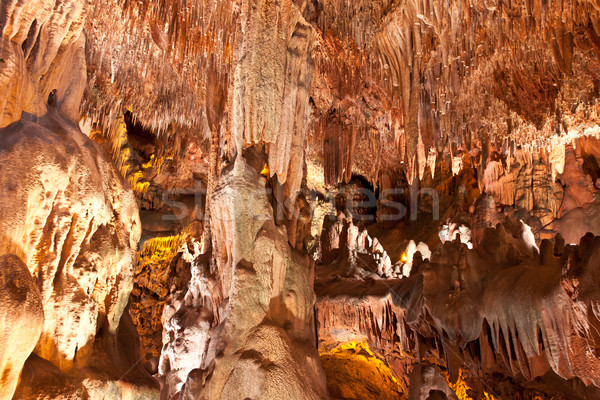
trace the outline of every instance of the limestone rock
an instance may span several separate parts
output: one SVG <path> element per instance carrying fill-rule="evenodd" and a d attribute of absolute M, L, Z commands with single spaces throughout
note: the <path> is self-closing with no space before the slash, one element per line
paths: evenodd
<path fill-rule="evenodd" d="M 270 205 L 267 201 L 263 178 L 240 157 L 219 182 L 211 202 L 212 245 L 215 264 L 211 264 L 205 256 L 194 255 L 192 269 L 192 276 L 186 292 L 171 301 L 164 313 L 165 339 L 160 371 L 164 379 L 163 393 L 170 397 L 181 389 L 181 397 L 206 399 L 258 397 L 268 399 L 281 397 L 318 399 L 327 397 L 314 343 L 313 316 L 314 293 L 312 289 L 312 266 L 307 256 L 301 256 L 289 247 L 285 228 L 275 226 Z M 184 386 L 182 379 L 188 374 Z"/>
<path fill-rule="evenodd" d="M 11 399 L 18 383 L 23 365 L 36 344 L 42 331 L 44 319 L 41 295 L 37 286 L 25 264 L 16 255 L 0 255 L 0 324 L 3 328 L 0 338 L 0 399 Z"/>
<path fill-rule="evenodd" d="M 448 384 L 439 371 L 435 366 L 419 364 L 412 369 L 410 380 L 410 392 L 408 398 L 411 400 L 431 400 L 438 399 L 459 400 L 456 395 L 448 385 Z"/>
<path fill-rule="evenodd" d="M 23 113 L 42 117 L 46 112 L 46 106 L 52 96 L 52 103 L 65 117 L 76 123 L 79 119 L 79 108 L 86 82 L 85 65 L 85 39 L 82 33 L 87 15 L 87 1 L 71 0 L 64 2 L 61 7 L 55 7 L 53 1 L 26 2 L 9 0 L 4 2 L 0 14 L 0 28 L 2 35 L 0 42 L 0 85 L 5 93 L 0 108 L 0 127 L 4 127 L 21 119 Z"/>
<path fill-rule="evenodd" d="M 0 157 L 3 166 L 0 181 L 4 193 L 0 198 L 0 212 L 3 235 L 1 246 L 4 252 L 11 251 L 23 258 L 34 278 L 39 282 L 45 311 L 44 329 L 35 353 L 63 367 L 70 365 L 77 351 L 89 343 L 105 318 L 110 331 L 115 331 L 131 290 L 132 268 L 134 253 L 140 233 L 140 226 L 135 199 L 115 170 L 107 165 L 104 153 L 74 126 L 57 114 L 52 113 L 36 122 L 22 121 L 2 130 L 0 137 Z"/>
<path fill-rule="evenodd" d="M 140 235 L 140 224 L 135 197 L 113 166 L 109 164 L 105 152 L 50 106 L 46 116 L 12 124 L 0 132 L 0 157 L 2 168 L 0 183 L 3 193 L 0 197 L 0 224 L 3 233 L 0 248 L 3 253 L 13 253 L 23 259 L 39 288 L 44 311 L 43 329 L 34 351 L 36 355 L 52 363 L 73 380 L 78 390 L 95 397 L 94 387 L 99 386 L 126 398 L 134 386 L 151 397 L 157 393 L 149 376 L 135 368 L 135 340 L 129 344 L 127 351 L 119 350 L 124 337 L 127 318 L 122 318 L 132 286 L 134 257 Z M 129 373 L 137 384 L 118 382 L 131 366 Z"/>

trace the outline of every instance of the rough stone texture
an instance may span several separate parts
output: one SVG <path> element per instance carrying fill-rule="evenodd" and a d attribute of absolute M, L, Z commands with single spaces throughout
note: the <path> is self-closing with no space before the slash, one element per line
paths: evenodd
<path fill-rule="evenodd" d="M 19 386 L 15 394 L 14 398 L 25 399 L 48 400 L 54 399 L 65 400 L 74 400 L 88 397 L 88 394 L 85 389 L 78 385 L 53 364 L 33 354 L 31 354 L 27 360 L 23 369 Z"/>
<path fill-rule="evenodd" d="M 302 17 L 302 11 L 291 1 L 287 0 L 280 4 L 264 1 L 243 3 L 241 26 L 247 33 L 235 51 L 235 69 L 233 84 L 230 141 L 237 145 L 233 150 L 239 152 L 246 143 L 262 142 L 269 146 L 268 161 L 270 177 L 276 175 L 280 184 L 285 185 L 285 195 L 290 197 L 293 204 L 301 185 L 303 173 L 305 136 L 310 116 L 309 94 L 311 86 L 313 64 L 310 58 L 313 42 L 313 27 Z"/>
<path fill-rule="evenodd" d="M 179 235 L 174 237 L 159 237 L 146 241 L 138 253 L 138 258 L 134 278 L 134 286 L 131 293 L 130 310 L 133 321 L 140 336 L 141 356 L 144 360 L 144 367 L 153 373 L 158 372 L 158 364 L 161 353 L 163 328 L 162 323 L 162 315 L 170 293 L 185 287 L 190 278 L 189 265 L 184 259 L 179 251 L 183 241 Z"/>
<path fill-rule="evenodd" d="M 18 319 L 4 326 L 18 330 L 24 343 L 11 345 L 8 349 L 15 357 L 11 382 L 1 384 L 12 391 L 23 363 L 16 358 L 22 352 L 29 352 L 15 398 L 152 398 L 158 394 L 156 383 L 137 366 L 137 336 L 127 315 L 123 316 L 132 286 L 134 257 L 140 235 L 140 221 L 135 197 L 102 148 L 84 135 L 76 125 L 80 118 L 80 106 L 87 80 L 84 27 L 88 14 L 89 2 L 80 0 L 56 1 L 9 1 L 0 3 L 0 84 L 3 94 L 0 110 L 0 176 L 0 254 L 14 254 L 24 262 L 40 294 L 44 315 L 41 338 L 33 340 L 37 322 L 32 315 L 29 328 L 18 329 Z M 26 340 L 36 341 L 34 355 L 29 345 Z M 28 300 L 24 298 L 21 307 L 28 307 Z M 11 296 L 10 288 L 1 295 Z"/>
<path fill-rule="evenodd" d="M 0 324 L 2 331 L 0 338 L 0 399 L 7 400 L 11 399 L 17 385 L 22 367 L 37 342 L 42 331 L 44 318 L 41 295 L 37 286 L 25 264 L 16 255 L 1 255 L 0 260 Z"/>
<path fill-rule="evenodd" d="M 308 258 L 293 251 L 287 242 L 285 228 L 275 226 L 264 186 L 266 180 L 239 158 L 218 183 L 211 202 L 211 216 L 214 266 L 204 257 L 192 254 L 192 276 L 186 292 L 173 299 L 163 313 L 164 344 L 159 372 L 164 378 L 163 394 L 168 398 L 181 389 L 181 398 L 326 398 L 326 393 L 314 342 L 312 311 L 315 298 L 312 288 L 312 268 Z"/>
<path fill-rule="evenodd" d="M 332 399 L 357 399 L 372 400 L 379 399 L 384 400 L 398 399 L 404 390 L 388 366 L 373 354 L 364 342 L 349 342 L 330 350 L 321 352 L 320 356 L 324 369 L 327 373 L 327 387 Z"/>
<path fill-rule="evenodd" d="M 7 0 L 2 2 L 0 9 L 0 27 L 2 34 L 0 49 L 0 85 L 3 89 L 0 117 L 0 127 L 4 127 L 13 122 L 20 120 L 23 113 L 39 116 L 46 114 L 46 104 L 50 95 L 55 90 L 52 101 L 64 116 L 74 122 L 79 121 L 79 107 L 86 83 L 84 46 L 85 40 L 82 34 L 87 15 L 87 2 L 79 0 L 64 1 L 57 8 L 54 0 L 28 1 Z"/>
<path fill-rule="evenodd" d="M 72 368 L 68 372 L 62 371 L 52 363 L 32 353 L 24 365 L 19 385 L 14 398 L 46 400 L 59 399 L 105 399 L 150 400 L 159 398 L 158 385 L 141 366 L 140 359 L 139 339 L 127 311 L 123 315 L 115 335 L 99 334 L 91 344 L 82 349 Z"/>
<path fill-rule="evenodd" d="M 600 12 L 590 1 L 466 2 L 455 0 L 302 1 L 79 0 L 1 1 L 0 73 L 2 145 L 4 190 L 0 203 L 0 254 L 14 253 L 24 261 L 40 288 L 47 315 L 41 341 L 26 365 L 21 396 L 46 396 L 31 386 L 39 379 L 53 396 L 64 382 L 64 396 L 152 396 L 152 383 L 139 367 L 132 374 L 149 389 L 136 389 L 119 379 L 134 363 L 138 350 L 128 313 L 122 314 L 132 282 L 132 257 L 140 231 L 133 199 L 104 156 L 72 126 L 83 112 L 85 133 L 102 143 L 142 204 L 143 239 L 186 234 L 185 246 L 169 249 L 169 258 L 142 253 L 130 306 L 148 356 L 145 368 L 159 372 L 164 397 L 276 397 L 279 390 L 293 398 L 327 396 L 315 351 L 311 255 L 319 261 L 322 320 L 320 343 L 343 341 L 345 334 L 367 342 L 375 357 L 389 360 L 394 374 L 408 377 L 412 366 L 428 355 L 442 374 L 414 371 L 414 393 L 433 398 L 450 394 L 438 378 L 460 379 L 460 356 L 481 370 L 515 376 L 511 385 L 492 380 L 508 398 L 543 375 L 545 395 L 551 386 L 599 382 L 594 358 L 577 350 L 596 347 L 594 269 L 586 251 L 596 248 L 590 236 L 575 251 L 563 243 L 576 243 L 588 231 L 599 233 Z M 318 203 L 332 199 L 324 190 L 358 180 L 381 195 L 367 211 L 377 223 L 365 227 L 354 214 Z M 451 238 L 457 226 L 464 245 L 441 239 L 437 211 Z M 103 381 L 93 371 L 113 371 Z M 554 247 L 540 240 L 555 237 Z M 208 198 L 197 193 L 208 187 Z"/>
<path fill-rule="evenodd" d="M 598 250 L 599 239 L 590 234 L 583 238 L 579 247 L 557 248 L 549 241 L 542 241 L 539 251 L 531 249 L 521 236 L 519 226 L 505 224 L 494 230 L 486 230 L 480 245 L 471 250 L 458 241 L 446 243 L 433 252 L 431 263 L 418 263 L 416 272 L 408 279 L 378 282 L 330 278 L 318 280 L 316 286 L 319 345 L 321 349 L 352 341 L 364 341 L 391 365 L 405 365 L 396 373 L 399 378 L 407 366 L 421 359 L 441 359 L 448 370 L 450 383 L 457 381 L 460 368 L 474 359 L 483 369 L 483 375 L 471 374 L 470 380 L 488 382 L 482 390 L 507 395 L 491 376 L 493 372 L 522 377 L 518 384 L 524 386 L 551 371 L 566 380 L 576 377 L 585 383 L 596 386 L 598 361 L 593 354 L 598 344 L 593 327 L 597 325 L 596 306 L 598 299 L 595 281 L 591 277 L 598 264 L 594 257 Z M 553 384 L 549 383 L 542 389 L 554 394 Z M 528 393 L 532 396 L 540 387 L 531 386 Z"/>
<path fill-rule="evenodd" d="M 458 173 L 465 158 L 471 157 L 482 175 L 493 151 L 501 153 L 508 164 L 520 145 L 526 153 L 544 149 L 558 172 L 560 168 L 560 151 L 554 151 L 558 144 L 599 123 L 594 82 L 600 77 L 597 57 L 599 12 L 585 0 L 564 6 L 535 0 L 524 6 L 475 4 L 468 7 L 459 1 L 449 2 L 404 0 L 344 3 L 340 1 L 228 2 L 212 7 L 210 2 L 162 1 L 120 2 L 113 0 L 94 4 L 86 25 L 90 77 L 84 109 L 94 119 L 107 122 L 128 104 L 149 127 L 168 136 L 185 136 L 191 131 L 209 137 L 212 126 L 219 127 L 217 140 L 220 152 L 231 159 L 249 144 L 265 142 L 270 173 L 285 185 L 291 196 L 301 185 L 304 158 L 323 169 L 321 178 L 328 186 L 347 181 L 357 172 L 378 186 L 384 184 L 386 174 L 404 172 L 408 181 L 422 180 L 427 169 L 435 176 L 435 160 L 447 159 Z M 214 119 L 211 111 L 214 88 L 228 97 Z M 523 185 L 523 202 L 532 198 Z M 114 24 L 114 14 L 122 18 L 123 24 Z"/>
<path fill-rule="evenodd" d="M 2 163 L 0 219 L 3 233 L 2 252 L 12 252 L 21 256 L 39 285 L 45 309 L 44 331 L 35 352 L 61 367 L 69 367 L 78 349 L 83 348 L 96 334 L 98 327 L 105 323 L 111 332 L 115 331 L 131 290 L 133 258 L 141 230 L 135 199 L 118 174 L 107 162 L 103 151 L 71 124 L 51 109 L 49 115 L 34 122 L 21 121 L 3 130 L 0 136 L 0 159 Z"/>
<path fill-rule="evenodd" d="M 192 370 L 202 365 L 206 350 L 209 329 L 214 320 L 212 294 L 217 291 L 213 282 L 207 277 L 209 273 L 207 256 L 201 257 L 200 246 L 196 240 L 185 244 L 182 250 L 182 258 L 185 262 L 190 264 L 190 276 L 188 282 L 170 293 L 167 304 L 165 304 L 161 318 L 162 326 L 162 347 L 158 369 L 158 378 L 161 384 L 161 398 L 171 399 L 176 395 Z"/>
<path fill-rule="evenodd" d="M 543 237 L 552 237 L 548 233 L 560 232 L 569 243 L 575 243 L 587 232 L 599 233 L 598 209 L 600 192 L 594 187 L 593 173 L 586 172 L 584 168 L 587 160 L 595 160 L 594 156 L 583 159 L 581 150 L 582 142 L 593 145 L 599 141 L 594 135 L 584 137 L 568 144 L 557 144 L 553 151 L 555 156 L 558 151 L 563 152 L 554 158 L 544 151 L 534 152 L 518 150 L 514 153 L 508 152 L 507 158 L 514 157 L 508 165 L 502 161 L 491 161 L 487 164 L 482 181 L 483 188 L 494 200 L 494 206 L 509 207 L 530 214 L 530 218 L 537 220 L 536 233 L 542 232 Z M 503 155 L 495 153 L 495 158 L 503 157 Z M 561 166 L 556 167 L 558 161 Z"/>
<path fill-rule="evenodd" d="M 103 150 L 83 134 L 69 121 L 62 117 L 54 107 L 49 107 L 46 117 L 18 121 L 0 132 L 0 159 L 2 167 L 0 182 L 3 192 L 0 198 L 0 219 L 3 233 L 0 245 L 1 253 L 14 253 L 23 259 L 40 290 L 45 315 L 42 335 L 35 348 L 35 354 L 52 363 L 64 372 L 69 372 L 79 383 L 89 379 L 96 382 L 92 386 L 111 379 L 118 381 L 128 367 L 121 371 L 111 363 L 117 363 L 127 358 L 112 352 L 110 343 L 106 349 L 93 344 L 99 341 L 108 343 L 123 330 L 119 327 L 132 285 L 134 256 L 140 234 L 140 225 L 135 198 L 118 173 L 109 163 Z M 88 368 L 106 368 L 107 374 L 104 378 L 90 371 L 82 372 Z M 152 384 L 142 377 L 137 381 L 148 386 L 151 393 Z"/>

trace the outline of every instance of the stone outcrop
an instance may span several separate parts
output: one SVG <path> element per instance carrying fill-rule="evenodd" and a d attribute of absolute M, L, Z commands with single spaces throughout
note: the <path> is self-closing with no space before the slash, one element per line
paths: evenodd
<path fill-rule="evenodd" d="M 14 359 L 2 357 L 13 366 L 2 370 L 7 373 L 1 387 L 13 390 L 22 374 L 15 398 L 105 397 L 134 398 L 151 398 L 158 394 L 156 383 L 136 365 L 140 352 L 136 344 L 137 336 L 126 311 L 133 280 L 134 258 L 141 232 L 137 202 L 132 192 L 101 147 L 82 133 L 77 125 L 80 118 L 80 106 L 87 81 L 84 27 L 88 16 L 89 2 L 74 0 L 62 2 L 48 1 L 32 2 L 4 1 L 0 7 L 0 85 L 4 94 L 0 112 L 0 156 L 1 168 L 0 189 L 0 253 L 6 263 L 6 285 L 7 305 L 13 304 L 15 310 L 31 310 L 27 327 L 21 327 L 21 312 L 17 312 L 2 328 L 17 331 L 22 344 L 8 342 L 7 354 L 14 354 Z M 21 260 L 32 279 L 28 284 L 16 260 Z M 30 309 L 36 292 L 43 310 Z M 20 294 L 21 304 L 15 304 L 14 294 Z M 20 289 L 18 293 L 10 289 L 15 283 Z"/>
<path fill-rule="evenodd" d="M 35 347 L 35 354 L 53 364 L 65 373 L 69 371 L 80 380 L 85 378 L 85 373 L 79 372 L 106 357 L 114 363 L 120 362 L 104 351 L 96 349 L 94 343 L 99 340 L 117 340 L 121 318 L 127 304 L 132 285 L 134 256 L 140 234 L 140 225 L 135 198 L 118 173 L 108 162 L 103 150 L 79 131 L 77 127 L 60 115 L 55 108 L 49 107 L 46 116 L 17 122 L 2 130 L 0 137 L 0 156 L 2 167 L 1 185 L 4 194 L 0 198 L 0 219 L 3 233 L 0 245 L 2 254 L 15 254 L 24 261 L 39 289 L 44 310 L 44 324 L 40 338 Z M 109 367 L 109 378 L 94 378 L 119 381 L 118 368 Z"/>
<path fill-rule="evenodd" d="M 434 365 L 420 364 L 413 368 L 410 377 L 410 390 L 408 398 L 411 400 L 430 400 L 441 399 L 458 400 L 457 396 L 452 390 L 438 369 Z"/>
<path fill-rule="evenodd" d="M 134 278 L 134 286 L 131 293 L 130 306 L 130 311 L 133 321 L 140 336 L 141 356 L 144 360 L 144 367 L 149 371 L 155 374 L 158 370 L 158 362 L 161 355 L 163 330 L 162 319 L 164 307 L 171 292 L 184 288 L 190 278 L 189 265 L 182 256 L 182 252 L 179 251 L 186 241 L 181 236 L 170 236 L 154 238 L 146 241 L 138 253 L 138 258 Z"/>
<path fill-rule="evenodd" d="M 365 342 L 390 364 L 410 365 L 424 359 L 441 358 L 446 366 L 450 382 L 456 382 L 465 363 L 476 361 L 482 368 L 482 375 L 471 373 L 470 381 L 484 381 L 485 391 L 503 396 L 502 388 L 489 381 L 491 374 L 502 371 L 508 376 L 520 376 L 519 384 L 525 387 L 536 378 L 554 373 L 566 380 L 576 378 L 587 384 L 597 385 L 597 360 L 587 348 L 594 348 L 598 345 L 593 332 L 598 322 L 595 310 L 598 299 L 591 277 L 598 265 L 594 259 L 599 243 L 598 237 L 589 234 L 582 238 L 579 245 L 564 247 L 564 242 L 543 240 L 538 251 L 530 248 L 519 233 L 518 223 L 515 227 L 500 225 L 497 230 L 486 230 L 480 245 L 471 250 L 457 240 L 446 243 L 433 252 L 431 262 L 419 263 L 416 271 L 408 279 L 374 282 L 336 278 L 319 280 L 316 285 L 319 347 L 323 349 L 343 343 L 356 341 Z M 532 385 L 527 393 L 532 396 L 539 389 Z"/>
<path fill-rule="evenodd" d="M 186 291 L 175 295 L 163 314 L 164 334 L 165 341 L 159 371 L 163 378 L 163 393 L 169 398 L 181 389 L 181 398 L 295 398 L 318 399 L 327 397 L 314 343 L 313 316 L 314 293 L 312 289 L 312 265 L 307 256 L 302 256 L 290 248 L 284 227 L 276 227 L 265 187 L 266 181 L 240 157 L 219 180 L 211 201 L 212 263 L 209 257 L 198 254 L 192 257 L 192 276 Z"/>
<path fill-rule="evenodd" d="M 361 399 L 368 400 L 383 399 L 387 400 L 398 399 L 404 390 L 388 366 L 373 354 L 364 342 L 349 342 L 320 353 L 321 361 L 327 374 L 327 387 L 332 398 L 347 399 Z"/>
<path fill-rule="evenodd" d="M 140 226 L 135 199 L 114 168 L 108 165 L 103 151 L 69 122 L 51 110 L 49 114 L 36 121 L 21 121 L 3 130 L 0 139 L 3 170 L 1 182 L 5 194 L 0 198 L 3 238 L 1 246 L 3 253 L 13 253 L 22 257 L 39 286 L 45 308 L 44 329 L 36 353 L 62 367 L 70 366 L 78 350 L 84 347 L 95 335 L 100 326 L 105 324 L 108 331 L 115 332 L 128 299 L 132 283 L 132 263 L 140 232 Z"/>
<path fill-rule="evenodd" d="M 532 149 L 518 149 L 513 152 L 495 153 L 495 158 L 500 158 L 500 161 L 490 161 L 486 167 L 482 183 L 484 191 L 492 197 L 496 206 L 513 208 L 529 214 L 536 224 L 535 229 L 543 234 L 561 232 L 569 243 L 574 243 L 587 232 L 599 233 L 596 219 L 599 192 L 594 187 L 593 177 L 584 171 L 585 161 L 582 156 L 582 142 L 594 143 L 599 140 L 592 135 L 567 144 L 557 144 L 549 155 L 545 150 L 538 152 Z M 513 159 L 510 163 L 503 161 L 504 157 Z"/>
<path fill-rule="evenodd" d="M 25 264 L 16 255 L 2 255 L 0 259 L 0 317 L 2 332 L 0 338 L 0 399 L 11 399 L 16 388 L 23 365 L 33 350 L 42 331 L 44 319 L 42 299 L 37 286 Z"/>

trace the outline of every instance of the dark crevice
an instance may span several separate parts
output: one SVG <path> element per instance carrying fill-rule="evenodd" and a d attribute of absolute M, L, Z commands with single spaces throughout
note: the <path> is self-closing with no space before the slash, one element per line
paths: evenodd
<path fill-rule="evenodd" d="M 27 59 L 33 44 L 36 42 L 38 29 L 37 28 L 37 19 L 35 19 L 32 23 L 28 32 L 28 34 L 25 40 L 22 44 L 22 48 L 25 58 Z"/>

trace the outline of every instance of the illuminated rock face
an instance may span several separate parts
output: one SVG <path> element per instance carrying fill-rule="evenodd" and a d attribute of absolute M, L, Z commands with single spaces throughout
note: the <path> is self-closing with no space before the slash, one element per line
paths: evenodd
<path fill-rule="evenodd" d="M 85 37 L 82 32 L 86 21 L 88 1 L 68 1 L 57 4 L 53 1 L 27 2 L 3 1 L 0 6 L 0 83 L 3 95 L 0 107 L 0 229 L 0 252 L 3 262 L 3 307 L 13 307 L 12 316 L 3 315 L 3 327 L 10 336 L 3 336 L 2 375 L 2 397 L 10 398 L 21 376 L 14 398 L 106 398 L 152 398 L 158 395 L 157 384 L 136 365 L 135 331 L 124 313 L 132 286 L 134 257 L 141 231 L 138 209 L 135 197 L 102 148 L 83 134 L 76 125 L 80 117 L 79 109 L 86 83 Z"/>
<path fill-rule="evenodd" d="M 561 151 L 560 166 L 557 171 L 553 155 L 543 151 L 534 153 L 524 150 L 518 150 L 514 153 L 509 153 L 507 157 L 512 159 L 510 169 L 500 161 L 490 161 L 485 170 L 482 184 L 484 189 L 494 200 L 495 205 L 524 210 L 536 217 L 547 232 L 560 232 L 569 243 L 575 243 L 588 231 L 599 235 L 598 212 L 599 191 L 594 187 L 594 176 L 585 172 L 585 144 L 598 143 L 598 138 L 591 136 L 577 140 L 576 146 L 559 144 L 554 148 L 554 152 Z M 496 154 L 496 158 L 503 156 Z"/>
<path fill-rule="evenodd" d="M 44 329 L 36 353 L 64 368 L 70 366 L 77 352 L 92 340 L 100 326 L 106 324 L 106 329 L 115 333 L 131 289 L 133 256 L 140 233 L 140 226 L 135 199 L 118 174 L 107 162 L 102 150 L 70 123 L 51 110 L 49 115 L 35 122 L 21 121 L 3 130 L 0 138 L 2 167 L 1 183 L 5 191 L 1 199 L 1 218 L 3 230 L 2 253 L 15 253 L 21 257 L 38 283 L 45 308 Z"/>
<path fill-rule="evenodd" d="M 0 311 L 0 319 L 3 329 L 0 338 L 0 399 L 11 399 L 16 388 L 21 370 L 25 361 L 35 346 L 42 331 L 44 319 L 42 301 L 39 291 L 25 264 L 16 255 L 2 255 L 0 259 L 0 300 L 2 305 Z"/>
<path fill-rule="evenodd" d="M 0 181 L 5 193 L 0 199 L 0 216 L 3 234 L 0 246 L 3 254 L 15 254 L 24 261 L 40 292 L 44 311 L 44 324 L 34 353 L 67 373 L 77 376 L 76 380 L 87 378 L 89 383 L 81 383 L 92 396 L 94 385 L 104 386 L 103 381 L 119 378 L 128 368 L 129 356 L 122 354 L 115 358 L 116 354 L 97 348 L 96 342 L 115 340 L 126 328 L 120 323 L 132 287 L 134 254 L 140 234 L 140 224 L 135 197 L 118 173 L 108 162 L 103 150 L 79 131 L 80 130 L 50 107 L 46 116 L 32 121 L 23 120 L 3 129 L 0 138 L 0 158 L 3 166 Z M 105 360 L 108 375 L 104 378 L 94 376 L 92 372 L 81 372 L 99 363 L 101 359 Z"/>
<path fill-rule="evenodd" d="M 287 398 L 319 399 L 327 397 L 315 345 L 313 314 L 314 294 L 312 288 L 312 265 L 307 257 L 294 252 L 287 242 L 285 229 L 274 224 L 271 207 L 268 203 L 265 188 L 266 179 L 239 158 L 218 183 L 211 202 L 212 248 L 216 263 L 212 272 L 206 258 L 197 258 L 192 267 L 192 276 L 186 292 L 166 306 L 164 315 L 165 339 L 159 371 L 164 380 L 163 392 L 169 397 L 181 389 L 181 397 L 186 399 L 241 398 L 262 398 L 266 399 Z"/>
<path fill-rule="evenodd" d="M 335 348 L 321 353 L 320 358 L 327 375 L 327 384 L 330 395 L 335 398 L 373 400 L 377 399 L 388 400 L 399 398 L 404 391 L 388 366 L 371 352 L 366 344 L 359 342 L 349 342 Z"/>
<path fill-rule="evenodd" d="M 134 286 L 131 293 L 130 308 L 131 316 L 140 336 L 141 356 L 144 360 L 143 364 L 148 370 L 153 372 L 157 371 L 162 345 L 162 316 L 164 309 L 164 300 L 174 287 L 181 286 L 189 280 L 189 271 L 183 259 L 176 256 L 183 240 L 180 236 L 155 237 L 146 241 L 138 253 L 138 258 L 134 278 Z"/>
<path fill-rule="evenodd" d="M 583 382 L 593 399 L 600 384 L 598 354 L 597 236 L 600 232 L 600 11 L 590 1 L 517 3 L 445 0 L 312 1 L 116 0 L 0 0 L 0 253 L 9 277 L 24 266 L 30 273 L 11 278 L 24 292 L 3 288 L 1 294 L 23 313 L 1 312 L 16 328 L 3 336 L 8 350 L 0 354 L 2 387 L 10 397 L 23 367 L 15 398 L 155 398 L 170 399 L 320 399 L 329 396 L 349 398 L 451 398 L 469 386 L 481 398 L 492 396 L 486 385 L 510 399 L 526 389 L 548 395 Z M 363 221 L 336 200 L 359 197 L 366 188 L 373 188 L 372 220 Z M 474 370 L 481 371 L 487 385 L 477 384 Z M 30 312 L 31 326 L 18 327 Z M 45 317 L 37 310 L 36 287 Z M 140 237 L 145 244 L 134 261 Z"/>
<path fill-rule="evenodd" d="M 0 13 L 0 28 L 2 34 L 0 48 L 0 85 L 3 89 L 3 97 L 0 103 L 0 127 L 4 127 L 21 119 L 23 113 L 39 116 L 46 114 L 46 103 L 50 100 L 65 117 L 76 123 L 79 119 L 79 107 L 86 83 L 85 60 L 85 38 L 82 34 L 86 18 L 87 2 L 76 0 L 65 1 L 60 7 L 55 7 L 55 0 L 19 1 L 7 0 L 2 2 Z"/>

